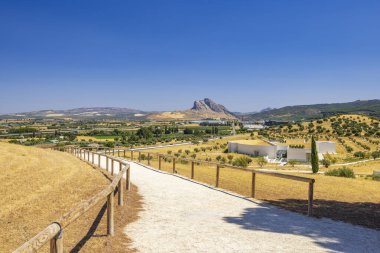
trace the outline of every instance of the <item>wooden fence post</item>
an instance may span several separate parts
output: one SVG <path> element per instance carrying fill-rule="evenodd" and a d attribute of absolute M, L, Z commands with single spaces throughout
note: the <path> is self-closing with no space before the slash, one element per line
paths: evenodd
<path fill-rule="evenodd" d="M 98 156 L 98 167 L 101 168 L 101 156 L 99 151 Z"/>
<path fill-rule="evenodd" d="M 308 200 L 308 216 L 312 216 L 313 214 L 313 197 L 314 183 L 314 179 L 312 179 L 309 183 Z"/>
<path fill-rule="evenodd" d="M 114 159 L 111 159 L 111 175 L 114 175 Z"/>
<path fill-rule="evenodd" d="M 115 149 L 113 147 L 112 151 L 112 155 L 115 156 Z"/>
<path fill-rule="evenodd" d="M 194 168 L 195 164 L 193 160 L 191 163 L 191 179 L 194 179 Z"/>
<path fill-rule="evenodd" d="M 129 167 L 126 172 L 126 189 L 129 190 L 130 190 L 130 167 Z M 125 166 L 127 166 L 126 164 Z"/>
<path fill-rule="evenodd" d="M 117 151 L 118 153 L 118 157 L 120 157 L 120 149 L 119 147 Z"/>
<path fill-rule="evenodd" d="M 63 253 L 63 230 L 61 229 L 59 233 L 53 238 L 50 241 L 50 253 Z"/>
<path fill-rule="evenodd" d="M 92 164 L 94 164 L 94 152 L 92 152 Z"/>
<path fill-rule="evenodd" d="M 221 166 L 217 165 L 216 170 L 216 180 L 215 187 L 219 187 L 219 181 L 220 167 Z"/>
<path fill-rule="evenodd" d="M 124 148 L 123 153 L 124 153 L 123 157 L 126 157 L 126 150 Z"/>
<path fill-rule="evenodd" d="M 113 236 L 114 234 L 114 193 L 113 191 L 108 195 L 107 200 L 107 234 Z"/>
<path fill-rule="evenodd" d="M 252 172 L 251 187 L 251 197 L 254 198 L 255 198 L 255 191 L 256 177 L 256 173 L 254 172 Z"/>
<path fill-rule="evenodd" d="M 159 164 L 158 169 L 161 170 L 161 157 L 162 156 L 158 155 Z"/>
<path fill-rule="evenodd" d="M 150 165 L 150 153 L 148 153 L 148 159 L 147 157 L 148 161 L 148 165 Z"/>
<path fill-rule="evenodd" d="M 120 180 L 118 184 L 118 204 L 119 206 L 123 206 L 123 190 L 122 181 L 123 181 L 121 177 Z M 120 163 L 120 168 L 121 168 L 121 164 Z M 121 169 L 120 170 L 119 174 L 120 172 L 121 174 Z"/>
<path fill-rule="evenodd" d="M 139 162 L 141 162 L 141 152 L 139 152 L 138 159 Z"/>
<path fill-rule="evenodd" d="M 107 155 L 106 157 L 106 169 L 108 172 L 109 164 L 109 159 Z"/>
<path fill-rule="evenodd" d="M 173 171 L 171 172 L 176 173 L 175 167 L 176 163 L 176 161 L 174 157 L 173 160 Z"/>
<path fill-rule="evenodd" d="M 133 162 L 133 151 L 131 149 L 131 159 Z"/>

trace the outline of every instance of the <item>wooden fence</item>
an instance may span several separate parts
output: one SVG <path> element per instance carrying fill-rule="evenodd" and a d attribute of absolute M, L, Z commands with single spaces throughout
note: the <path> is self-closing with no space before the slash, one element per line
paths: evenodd
<path fill-rule="evenodd" d="M 313 212 L 313 205 L 314 187 L 315 179 L 311 178 L 304 177 L 286 174 L 274 172 L 269 172 L 252 169 L 224 164 L 219 163 L 196 160 L 195 159 L 181 158 L 170 155 L 149 152 L 147 151 L 138 151 L 138 161 L 141 162 L 141 154 L 146 154 L 147 162 L 149 166 L 153 155 L 157 156 L 158 160 L 158 169 L 161 170 L 162 158 L 168 158 L 172 159 L 172 173 L 176 173 L 176 162 L 185 161 L 191 163 L 191 169 L 190 178 L 194 180 L 195 169 L 197 164 L 204 164 L 215 167 L 215 187 L 219 187 L 220 177 L 220 169 L 223 168 L 230 168 L 230 169 L 243 171 L 251 173 L 251 192 L 249 197 L 255 198 L 256 194 L 256 174 L 261 174 L 269 176 L 302 182 L 308 183 L 308 216 L 312 216 Z M 131 158 L 133 161 L 133 154 L 135 151 L 131 151 Z"/>
<path fill-rule="evenodd" d="M 118 193 L 118 205 L 123 207 L 123 175 L 126 174 L 126 189 L 130 190 L 130 168 L 129 164 L 110 156 L 99 153 L 95 153 L 89 150 L 74 148 L 53 148 L 57 150 L 68 152 L 78 157 L 83 160 L 100 167 L 101 163 L 101 157 L 105 157 L 107 166 L 106 169 L 108 170 L 109 161 L 111 161 L 112 175 L 115 175 L 114 167 L 114 163 L 119 164 L 119 172 L 113 179 L 110 185 L 94 196 L 69 211 L 56 221 L 52 223 L 28 241 L 15 250 L 14 253 L 18 253 L 35 252 L 48 242 L 50 241 L 50 253 L 63 253 L 63 233 L 64 229 L 87 211 L 102 201 L 106 201 L 107 205 L 107 235 L 114 236 L 114 194 Z M 94 158 L 96 154 L 98 156 L 97 163 Z"/>
<path fill-rule="evenodd" d="M 230 168 L 230 169 L 243 171 L 251 173 L 250 197 L 255 198 L 256 194 L 256 175 L 261 174 L 274 177 L 301 182 L 304 182 L 308 184 L 307 192 L 308 204 L 308 216 L 313 216 L 313 207 L 314 187 L 315 179 L 306 177 L 292 175 L 274 172 L 269 172 L 258 170 L 224 164 L 218 163 L 185 158 L 181 158 L 171 155 L 157 153 L 146 151 L 138 150 L 134 149 L 134 150 L 122 148 L 102 148 L 101 152 L 115 156 L 115 155 L 125 157 L 129 151 L 128 157 L 129 156 L 131 160 L 135 160 L 141 163 L 141 154 L 146 154 L 147 162 L 149 166 L 154 154 L 158 159 L 158 169 L 161 170 L 162 158 L 170 158 L 172 161 L 172 173 L 176 173 L 176 163 L 181 161 L 185 161 L 191 163 L 191 169 L 190 178 L 194 179 L 195 170 L 197 164 L 205 164 L 215 167 L 215 187 L 219 187 L 220 177 L 220 169 L 223 168 Z M 136 156 L 136 152 L 137 154 L 137 159 Z"/>

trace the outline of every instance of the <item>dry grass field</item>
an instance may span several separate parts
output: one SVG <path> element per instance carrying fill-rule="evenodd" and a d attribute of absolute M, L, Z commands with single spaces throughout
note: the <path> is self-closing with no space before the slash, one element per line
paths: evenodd
<path fill-rule="evenodd" d="M 298 174 L 299 176 L 311 177 L 316 180 L 314 191 L 314 214 L 318 217 L 327 217 L 373 228 L 380 229 L 380 182 L 370 180 L 358 179 L 351 179 L 336 177 L 331 177 L 322 175 Z M 308 184 L 306 183 L 259 174 L 256 177 L 256 198 L 261 199 L 290 210 L 306 214 L 307 210 Z M 226 167 L 220 170 L 220 178 L 219 187 L 228 190 L 238 193 L 245 196 L 250 196 L 251 190 L 251 173 L 237 170 Z M 216 175 L 216 165 L 195 164 L 195 180 L 209 184 L 214 186 Z M 176 173 L 187 177 L 191 177 L 191 163 L 176 161 Z M 172 172 L 173 165 L 171 160 L 166 161 L 162 160 L 162 170 Z M 155 154 L 149 164 L 153 167 L 158 168 L 158 160 Z M 143 164 L 148 164 L 148 160 L 143 160 Z M 135 153 L 135 161 L 137 158 L 137 153 Z M 129 153 L 126 157 L 130 157 Z"/>
<path fill-rule="evenodd" d="M 110 142 L 114 141 L 114 138 L 98 138 L 90 136 L 77 136 L 77 140 L 79 141 L 83 141 L 90 142 L 88 141 L 99 142 L 105 142 L 110 141 Z"/>
<path fill-rule="evenodd" d="M 108 175 L 88 165 L 69 154 L 55 151 L 4 143 L 0 143 L 0 162 L 1 166 L 0 175 L 0 222 L 0 238 L 1 252 L 10 252 L 32 237 L 45 227 L 75 206 L 91 197 L 111 182 Z M 64 236 L 65 253 L 75 248 L 81 248 L 86 252 L 98 252 L 108 247 L 113 249 L 112 240 L 118 240 L 117 236 L 111 239 L 106 236 L 105 222 L 103 217 L 104 207 L 100 205 L 87 213 L 65 229 Z M 121 226 L 134 219 L 140 204 L 135 189 L 134 193 L 128 193 L 128 197 L 133 204 L 126 207 L 130 209 L 127 215 L 116 225 Z M 121 208 L 116 208 L 116 212 L 127 212 Z M 117 233 L 123 237 L 122 233 Z M 47 247 L 43 248 L 47 251 Z"/>

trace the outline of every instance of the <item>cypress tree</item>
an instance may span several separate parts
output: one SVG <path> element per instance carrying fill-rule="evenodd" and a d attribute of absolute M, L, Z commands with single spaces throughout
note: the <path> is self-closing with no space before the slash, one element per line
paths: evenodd
<path fill-rule="evenodd" d="M 313 173 L 317 173 L 319 169 L 319 162 L 317 149 L 316 144 L 314 137 L 315 136 L 312 136 L 311 151 L 311 159 L 312 171 Z"/>

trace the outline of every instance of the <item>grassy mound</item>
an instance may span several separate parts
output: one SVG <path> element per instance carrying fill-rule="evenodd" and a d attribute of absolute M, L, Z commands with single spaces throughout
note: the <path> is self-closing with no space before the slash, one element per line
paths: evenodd
<path fill-rule="evenodd" d="M 5 222 L 0 222 L 0 231 L 5 231 L 0 238 L 1 251 L 10 252 L 29 239 L 50 223 L 79 203 L 89 198 L 109 184 L 109 180 L 100 172 L 69 154 L 55 151 L 16 145 L 4 143 L 0 143 L 0 207 L 0 220 Z"/>

